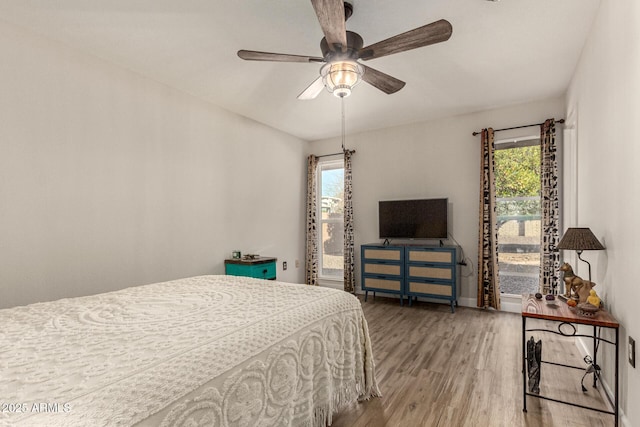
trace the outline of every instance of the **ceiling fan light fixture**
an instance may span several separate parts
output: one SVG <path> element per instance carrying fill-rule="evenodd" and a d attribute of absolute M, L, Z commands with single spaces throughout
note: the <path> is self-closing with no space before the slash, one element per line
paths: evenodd
<path fill-rule="evenodd" d="M 346 60 L 329 63 L 323 66 L 320 73 L 321 74 L 323 83 L 329 92 L 333 93 L 337 97 L 343 98 L 351 95 L 351 89 L 361 81 L 364 69 L 361 65 L 354 61 Z"/>

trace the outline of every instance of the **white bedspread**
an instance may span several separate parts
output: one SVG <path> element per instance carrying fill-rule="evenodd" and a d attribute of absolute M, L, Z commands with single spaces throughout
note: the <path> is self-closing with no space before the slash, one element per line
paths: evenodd
<path fill-rule="evenodd" d="M 116 292 L 0 310 L 0 425 L 50 426 L 63 425 L 82 426 L 167 425 L 247 426 L 324 425 L 331 422 L 331 415 L 344 404 L 378 395 L 367 325 L 358 300 L 345 292 L 322 288 L 229 276 L 203 276 L 125 289 Z"/>

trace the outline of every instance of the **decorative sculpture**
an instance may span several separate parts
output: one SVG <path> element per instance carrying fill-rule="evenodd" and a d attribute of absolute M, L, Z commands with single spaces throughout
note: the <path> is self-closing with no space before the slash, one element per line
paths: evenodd
<path fill-rule="evenodd" d="M 595 316 L 595 313 L 600 310 L 601 302 L 600 298 L 597 295 L 596 291 L 592 289 L 589 289 L 589 295 L 586 299 L 586 301 L 581 303 L 577 305 L 578 310 L 578 314 L 583 316 L 590 317 Z M 586 290 L 584 286 L 582 290 Z"/>
<path fill-rule="evenodd" d="M 592 305 L 599 308 L 601 303 L 601 299 L 598 296 L 595 290 L 591 289 L 590 291 L 590 295 L 587 299 L 587 302 Z"/>
<path fill-rule="evenodd" d="M 570 264 L 565 262 L 561 265 L 560 270 L 563 274 L 562 278 L 565 284 L 565 297 L 577 299 L 581 302 L 586 302 L 589 296 L 589 292 L 596 284 L 592 282 L 583 280 L 581 277 L 575 274 Z"/>
<path fill-rule="evenodd" d="M 539 386 L 540 382 L 541 355 L 542 339 L 536 342 L 532 336 L 527 343 L 527 362 L 529 383 L 529 392 L 532 393 L 539 394 L 540 390 Z"/>
<path fill-rule="evenodd" d="M 584 282 L 583 286 L 578 289 L 578 295 L 579 303 L 586 303 L 592 289 L 592 288 L 596 286 L 595 282 L 585 281 Z"/>

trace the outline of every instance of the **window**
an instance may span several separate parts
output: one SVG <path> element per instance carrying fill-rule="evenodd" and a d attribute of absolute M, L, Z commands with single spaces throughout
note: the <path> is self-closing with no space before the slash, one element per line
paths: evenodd
<path fill-rule="evenodd" d="M 498 262 L 501 293 L 518 295 L 537 292 L 539 287 L 540 263 L 541 216 L 540 197 L 541 186 L 540 167 L 540 140 L 536 137 L 517 141 L 495 142 L 495 165 L 498 241 Z"/>
<path fill-rule="evenodd" d="M 344 160 L 336 160 L 320 161 L 318 165 L 318 172 L 319 209 L 318 216 L 321 226 L 318 234 L 319 262 L 319 278 L 343 280 L 344 252 L 344 206 L 343 202 L 344 194 Z"/>

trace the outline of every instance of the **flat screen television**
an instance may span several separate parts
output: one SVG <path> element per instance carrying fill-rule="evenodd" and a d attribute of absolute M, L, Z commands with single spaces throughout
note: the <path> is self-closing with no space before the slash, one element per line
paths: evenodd
<path fill-rule="evenodd" d="M 379 238 L 384 239 L 447 239 L 447 218 L 448 198 L 442 198 L 438 199 L 403 200 L 387 201 L 379 201 Z"/>

